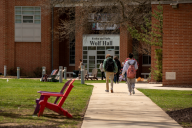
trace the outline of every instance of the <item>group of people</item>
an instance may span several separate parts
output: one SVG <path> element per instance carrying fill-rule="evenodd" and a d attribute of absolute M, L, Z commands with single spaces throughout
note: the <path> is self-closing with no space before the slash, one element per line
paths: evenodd
<path fill-rule="evenodd" d="M 106 58 L 100 65 L 100 69 L 102 74 L 102 81 L 104 77 L 106 80 L 106 92 L 109 92 L 109 78 L 111 82 L 111 93 L 113 93 L 113 80 L 116 84 L 117 83 L 119 82 L 119 78 L 121 78 L 125 77 L 126 82 L 128 86 L 128 89 L 129 95 L 135 94 L 134 87 L 135 89 L 135 79 L 136 71 L 138 68 L 137 60 L 133 59 L 133 53 L 129 53 L 129 58 L 126 59 L 124 64 L 123 67 L 122 72 L 121 69 L 121 65 L 120 61 L 119 61 L 117 56 L 114 57 L 114 60 L 109 53 L 108 55 L 107 53 Z M 121 76 L 120 73 L 120 71 L 121 72 Z"/>
<path fill-rule="evenodd" d="M 133 53 L 129 53 L 129 57 L 125 59 L 125 61 L 123 65 L 123 69 L 121 69 L 121 65 L 120 61 L 119 61 L 117 56 L 116 55 L 113 59 L 110 54 L 108 54 L 106 55 L 106 59 L 101 63 L 99 68 L 100 68 L 102 76 L 101 79 L 103 80 L 105 77 L 106 81 L 106 92 L 109 92 L 109 78 L 111 82 L 111 93 L 113 93 L 113 80 L 116 84 L 117 83 L 123 79 L 125 79 L 126 82 L 128 86 L 128 89 L 129 95 L 135 94 L 134 87 L 135 89 L 135 79 L 136 71 L 138 68 L 137 60 L 133 59 Z M 79 70 L 83 64 L 81 59 L 80 58 L 80 61 Z M 121 71 L 121 75 L 120 73 Z"/>

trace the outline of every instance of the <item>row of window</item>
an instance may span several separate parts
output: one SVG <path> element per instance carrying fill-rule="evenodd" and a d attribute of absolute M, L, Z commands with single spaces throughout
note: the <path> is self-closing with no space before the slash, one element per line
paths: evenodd
<path fill-rule="evenodd" d="M 99 46 L 87 46 L 89 47 L 86 46 L 82 48 L 84 49 L 82 50 L 108 50 L 112 49 L 115 50 L 119 50 L 119 46 L 105 46 L 107 47 Z"/>
<path fill-rule="evenodd" d="M 41 8 L 36 6 L 31 7 L 25 6 L 15 6 L 15 42 L 41 42 Z"/>
<path fill-rule="evenodd" d="M 15 23 L 31 23 L 40 24 L 41 22 L 41 8 L 39 7 L 15 7 Z"/>

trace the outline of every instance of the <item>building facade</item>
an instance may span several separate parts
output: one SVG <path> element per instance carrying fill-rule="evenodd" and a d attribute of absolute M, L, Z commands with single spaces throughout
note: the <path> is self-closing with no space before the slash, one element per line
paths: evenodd
<path fill-rule="evenodd" d="M 78 70 L 79 60 L 82 59 L 88 71 L 91 72 L 93 68 L 98 68 L 101 61 L 105 59 L 105 55 L 110 54 L 113 56 L 119 56 L 119 59 L 122 63 L 127 58 L 129 53 L 133 51 L 134 40 L 129 33 L 126 26 L 120 25 L 107 28 L 109 29 L 113 29 L 113 27 L 119 27 L 119 33 L 102 35 L 95 33 L 85 33 L 83 26 L 77 26 L 82 22 L 80 11 L 82 7 L 77 5 L 75 8 L 75 12 L 76 30 L 74 35 L 76 40 L 64 39 L 60 39 L 57 33 L 53 33 L 59 25 L 60 19 L 69 19 L 69 17 L 64 14 L 59 14 L 57 10 L 61 7 L 54 7 L 53 10 L 46 6 L 41 6 L 46 4 L 46 0 L 39 1 L 39 0 L 28 1 L 24 0 L 0 0 L 0 9 L 2 13 L 0 13 L 0 27 L 1 31 L 0 38 L 0 73 L 4 71 L 4 65 L 6 65 L 8 70 L 20 67 L 26 75 L 33 76 L 33 72 L 39 67 L 45 66 L 48 74 L 50 74 L 52 69 L 58 69 L 59 66 L 67 67 L 67 72 L 73 72 L 74 70 Z M 163 33 L 164 31 L 163 40 L 163 85 L 192 85 L 192 81 L 189 77 L 192 76 L 192 44 L 191 40 L 192 36 L 192 2 L 188 1 L 183 1 L 176 4 L 177 8 L 173 8 L 172 2 L 167 1 L 161 3 L 163 7 Z M 149 67 L 155 68 L 154 47 L 152 47 L 151 57 L 147 55 L 143 55 L 135 54 L 135 58 L 139 63 L 139 69 L 137 73 L 137 77 L 144 77 L 143 73 L 150 73 Z M 98 31 L 102 30 L 101 29 L 98 24 L 94 24 L 91 29 Z M 152 2 L 152 11 L 156 8 L 159 3 L 155 2 Z M 155 22 L 153 18 L 151 22 Z M 154 81 L 153 76 L 151 81 Z"/>
<path fill-rule="evenodd" d="M 163 70 L 163 85 L 166 86 L 192 86 L 192 78 L 191 80 L 192 72 L 192 2 L 183 0 L 184 1 L 176 2 L 160 2 L 161 5 L 162 3 L 163 9 L 163 34 L 164 32 L 163 39 L 163 62 L 162 66 Z M 155 47 L 152 47 L 151 60 L 151 67 L 155 67 L 154 51 Z M 152 2 L 152 10 L 156 9 L 159 2 Z M 152 22 L 155 22 L 154 18 Z"/>

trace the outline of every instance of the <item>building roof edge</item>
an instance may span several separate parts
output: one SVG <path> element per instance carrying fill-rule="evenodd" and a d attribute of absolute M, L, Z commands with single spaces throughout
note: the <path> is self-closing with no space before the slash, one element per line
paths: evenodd
<path fill-rule="evenodd" d="M 192 1 L 190 0 L 191 1 L 187 0 L 178 1 L 180 0 L 176 1 L 152 1 L 151 4 L 167 4 L 176 3 L 181 4 L 184 3 L 182 4 L 187 3 L 192 3 Z"/>

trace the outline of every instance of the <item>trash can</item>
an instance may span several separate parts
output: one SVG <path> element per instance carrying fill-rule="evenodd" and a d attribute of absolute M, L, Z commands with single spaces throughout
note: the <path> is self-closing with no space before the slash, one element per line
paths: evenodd
<path fill-rule="evenodd" d="M 79 73 L 79 70 L 74 70 L 73 73 L 73 78 L 77 78 Z"/>

